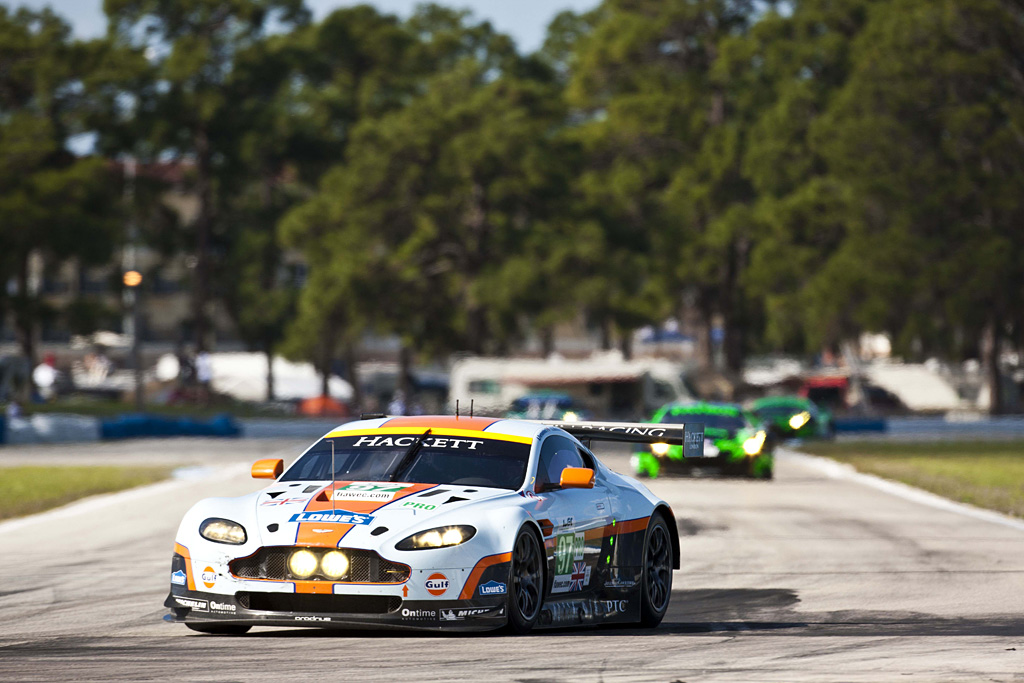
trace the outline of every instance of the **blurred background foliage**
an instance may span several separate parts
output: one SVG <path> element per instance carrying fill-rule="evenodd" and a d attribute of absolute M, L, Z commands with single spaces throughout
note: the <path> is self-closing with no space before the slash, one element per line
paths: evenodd
<path fill-rule="evenodd" d="M 511 39 L 465 12 L 428 4 L 404 21 L 364 5 L 341 9 L 314 24 L 300 0 L 105 0 L 110 32 L 104 39 L 77 42 L 58 15 L 0 8 L 0 280 L 16 283 L 0 294 L 0 312 L 14 311 L 22 348 L 33 357 L 31 330 L 47 313 L 25 282 L 31 252 L 95 262 L 110 259 L 132 221 L 152 248 L 193 253 L 194 337 L 202 348 L 209 300 L 223 302 L 249 346 L 328 366 L 334 357 L 348 358 L 366 331 L 398 336 L 405 355 L 439 356 L 455 351 L 499 354 L 531 332 L 549 341 L 556 322 L 580 312 L 627 352 L 632 330 L 695 310 L 707 333 L 721 319 L 725 363 L 736 371 L 752 351 L 818 351 L 869 330 L 890 332 L 898 353 L 966 358 L 1002 344 L 1024 348 L 1024 4 L 1015 0 L 606 0 L 587 14 L 562 13 L 551 24 L 542 50 L 522 55 Z M 139 176 L 130 206 L 122 200 L 125 158 L 144 165 L 188 161 L 184 181 L 197 200 L 194 220 L 182 226 L 162 203 L 160 178 Z M 80 305 L 68 312 L 78 328 L 109 313 Z M 68 140 L 92 135 L 93 154 L 72 155 Z M 297 253 L 305 275 L 288 275 Z"/>

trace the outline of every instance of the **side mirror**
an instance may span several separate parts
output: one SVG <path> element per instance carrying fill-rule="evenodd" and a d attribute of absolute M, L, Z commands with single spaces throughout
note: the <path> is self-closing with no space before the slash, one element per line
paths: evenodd
<path fill-rule="evenodd" d="M 567 467 L 562 470 L 560 480 L 560 485 L 563 489 L 576 488 L 584 488 L 589 489 L 594 487 L 594 470 L 589 468 L 581 468 Z"/>
<path fill-rule="evenodd" d="M 283 472 L 283 459 L 263 459 L 257 461 L 252 465 L 251 472 L 252 478 L 259 479 L 271 479 L 275 480 L 280 477 Z"/>

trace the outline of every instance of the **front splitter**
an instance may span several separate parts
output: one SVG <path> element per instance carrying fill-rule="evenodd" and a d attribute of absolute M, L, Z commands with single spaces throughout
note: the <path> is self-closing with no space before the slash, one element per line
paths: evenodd
<path fill-rule="evenodd" d="M 166 617 L 169 621 L 202 625 L 232 626 L 239 625 L 283 627 L 309 627 L 343 629 L 387 629 L 441 631 L 485 631 L 500 628 L 508 622 L 504 599 L 441 601 L 411 601 L 398 599 L 398 608 L 381 613 L 353 613 L 326 611 L 256 610 L 247 608 L 235 596 L 183 590 L 175 587 L 163 603 L 172 610 Z"/>

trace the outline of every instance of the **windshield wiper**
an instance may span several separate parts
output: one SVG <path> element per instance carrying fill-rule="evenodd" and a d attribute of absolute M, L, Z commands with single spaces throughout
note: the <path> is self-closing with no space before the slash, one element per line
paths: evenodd
<path fill-rule="evenodd" d="M 432 429 L 428 428 L 424 433 L 419 436 L 403 455 L 396 468 L 388 481 L 397 481 L 398 475 L 404 471 L 411 463 L 413 459 L 422 447 L 425 437 L 431 433 Z"/>

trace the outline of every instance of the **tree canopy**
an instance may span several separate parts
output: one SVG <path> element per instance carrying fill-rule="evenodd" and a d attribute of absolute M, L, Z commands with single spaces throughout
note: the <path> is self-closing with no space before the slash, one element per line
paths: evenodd
<path fill-rule="evenodd" d="M 985 355 L 994 382 L 1000 349 L 1024 349 L 1024 231 L 1020 231 L 1024 94 L 1024 13 L 1007 0 L 605 0 L 585 14 L 557 14 L 538 53 L 522 55 L 512 39 L 467 12 L 428 3 L 402 19 L 366 6 L 344 7 L 313 23 L 301 0 L 104 0 L 111 27 L 105 40 L 77 43 L 53 13 L 0 10 L 0 271 L 16 281 L 32 252 L 94 260 L 108 258 L 117 233 L 107 163 L 68 152 L 71 135 L 94 132 L 97 152 L 109 158 L 179 159 L 200 206 L 186 248 L 195 256 L 193 328 L 202 346 L 209 301 L 223 302 L 250 347 L 313 360 L 327 373 L 338 356 L 350 361 L 366 333 L 394 335 L 410 357 L 441 357 L 453 352 L 504 353 L 538 337 L 550 351 L 556 325 L 569 318 L 583 320 L 628 354 L 635 329 L 675 317 L 697 322 L 707 363 L 719 341 L 725 366 L 737 371 L 752 351 L 815 352 L 854 339 L 864 331 L 887 332 L 902 355 L 957 359 Z M 35 311 L 26 288 L 15 286 L 2 305 L 19 308 L 26 345 Z M 144 223 L 158 222 L 153 201 L 133 209 Z"/>

